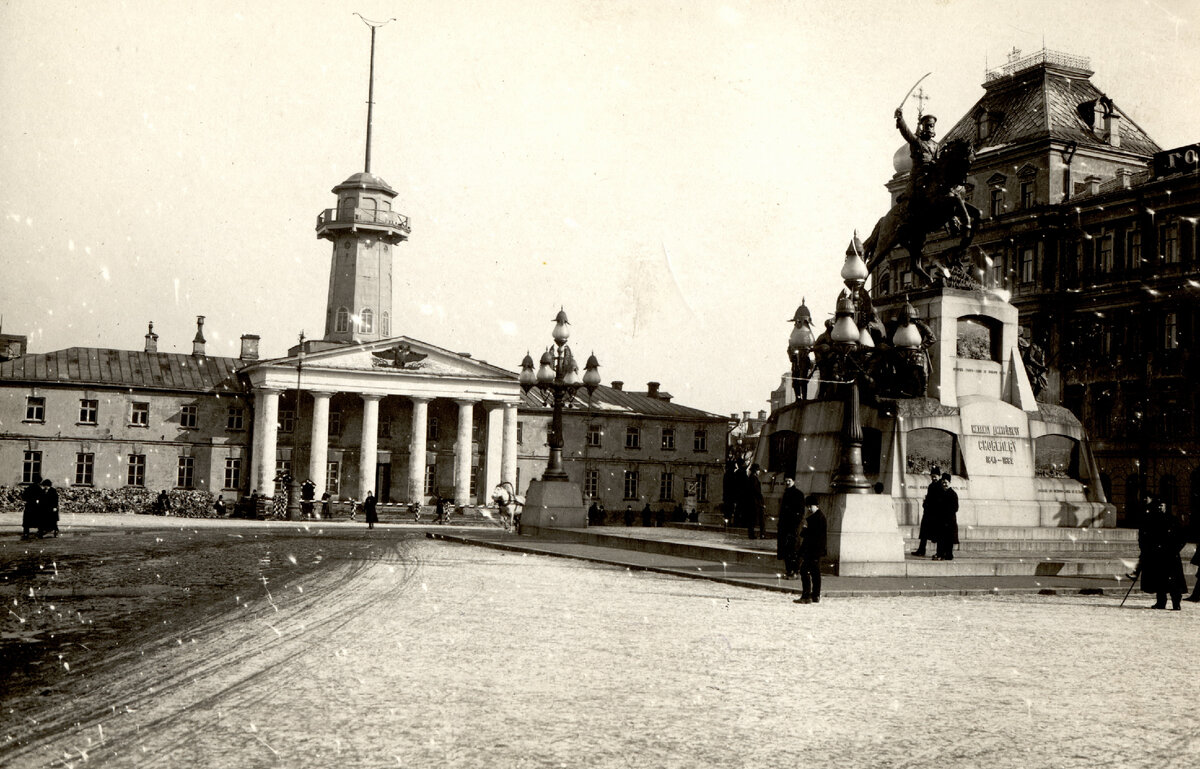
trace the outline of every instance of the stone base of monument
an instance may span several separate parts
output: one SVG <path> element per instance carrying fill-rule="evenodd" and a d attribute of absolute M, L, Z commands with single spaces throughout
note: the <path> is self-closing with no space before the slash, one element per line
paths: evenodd
<path fill-rule="evenodd" d="M 531 482 L 525 496 L 525 504 L 521 514 L 521 534 L 537 535 L 539 529 L 552 528 L 585 528 L 587 524 L 587 514 L 580 485 L 569 481 L 552 481 L 536 480 Z"/>
<path fill-rule="evenodd" d="M 904 538 L 897 523 L 892 497 L 876 494 L 838 494 L 820 494 L 820 503 L 828 522 L 828 559 L 835 561 L 835 573 L 840 576 L 904 576 L 906 572 Z"/>

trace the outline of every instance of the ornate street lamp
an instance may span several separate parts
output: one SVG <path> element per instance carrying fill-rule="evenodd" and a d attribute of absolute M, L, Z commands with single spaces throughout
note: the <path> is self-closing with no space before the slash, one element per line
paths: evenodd
<path fill-rule="evenodd" d="M 862 455 L 863 434 L 861 424 L 858 376 L 863 368 L 858 358 L 869 353 L 872 344 L 866 347 L 860 343 L 863 337 L 869 338 L 868 330 L 864 327 L 861 332 L 854 320 L 856 308 L 849 292 L 845 292 L 839 297 L 831 336 L 839 363 L 839 379 L 844 379 L 845 400 L 841 438 L 842 448 L 841 462 L 832 480 L 832 488 L 837 492 L 867 494 L 871 487 L 864 473 Z M 853 286 L 851 280 L 846 279 L 847 287 L 852 291 L 862 285 Z"/>
<path fill-rule="evenodd" d="M 590 398 L 600 383 L 599 364 L 594 354 L 588 358 L 582 380 L 579 375 L 579 370 L 567 341 L 570 335 L 569 323 L 565 311 L 560 308 L 552 335 L 554 342 L 541 356 L 536 372 L 531 355 L 527 354 L 523 360 L 519 383 L 526 394 L 536 387 L 553 405 L 552 420 L 548 438 L 550 454 L 543 481 L 565 481 L 569 478 L 563 467 L 562 453 L 564 445 L 562 412 L 565 402 L 574 397 L 580 386 L 585 387 Z"/>

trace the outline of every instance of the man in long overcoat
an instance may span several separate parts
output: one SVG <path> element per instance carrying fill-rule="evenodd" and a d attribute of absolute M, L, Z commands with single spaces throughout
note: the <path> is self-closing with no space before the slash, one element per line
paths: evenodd
<path fill-rule="evenodd" d="M 28 484 L 22 492 L 22 497 L 24 504 L 22 522 L 22 539 L 30 539 L 30 530 L 39 528 L 41 485 L 41 478 L 35 476 L 32 483 Z"/>
<path fill-rule="evenodd" d="M 925 556 L 927 551 L 926 546 L 927 541 L 934 541 L 936 550 L 938 526 L 938 496 L 942 489 L 940 468 L 935 465 L 931 469 L 930 474 L 931 481 L 928 486 L 926 495 L 922 504 L 922 516 L 919 527 L 919 545 L 912 555 L 919 556 Z"/>
<path fill-rule="evenodd" d="M 377 499 L 372 491 L 368 491 L 363 503 L 363 509 L 366 521 L 369 529 L 373 529 L 378 520 L 377 509 Z"/>
<path fill-rule="evenodd" d="M 800 561 L 800 532 L 804 516 L 804 495 L 795 485 L 794 478 L 789 475 L 785 479 L 785 488 L 780 502 L 777 537 L 777 558 L 785 563 L 785 579 L 798 579 Z"/>
<path fill-rule="evenodd" d="M 805 603 L 818 603 L 820 599 L 821 585 L 820 559 L 827 554 L 827 522 L 824 513 L 820 510 L 817 495 L 811 494 L 805 498 L 807 511 L 800 534 L 801 539 L 800 550 L 801 560 L 799 571 L 802 584 L 802 595 L 798 602 Z"/>
<path fill-rule="evenodd" d="M 938 512 L 937 545 L 937 551 L 934 560 L 953 560 L 953 546 L 959 544 L 957 517 L 959 506 L 957 493 L 951 487 L 951 473 L 943 473 L 941 479 L 942 489 L 938 496 L 938 501 L 936 508 Z"/>
<path fill-rule="evenodd" d="M 746 524 L 748 528 L 748 537 L 753 540 L 761 536 L 765 537 L 765 505 L 759 476 L 762 468 L 757 464 L 752 464 L 749 469 L 745 478 L 743 489 L 743 495 L 738 505 L 741 510 L 744 504 Z"/>
<path fill-rule="evenodd" d="M 1180 610 L 1182 593 L 1187 589 L 1180 554 L 1185 542 L 1181 527 L 1172 515 L 1166 511 L 1165 504 L 1156 500 L 1145 515 L 1139 533 L 1142 592 L 1156 594 L 1155 609 L 1166 609 L 1166 596 L 1170 595 L 1173 610 Z"/>
<path fill-rule="evenodd" d="M 48 535 L 59 536 L 59 496 L 50 479 L 46 478 L 42 480 L 38 504 L 39 511 L 38 518 L 38 537 L 44 537 Z"/>

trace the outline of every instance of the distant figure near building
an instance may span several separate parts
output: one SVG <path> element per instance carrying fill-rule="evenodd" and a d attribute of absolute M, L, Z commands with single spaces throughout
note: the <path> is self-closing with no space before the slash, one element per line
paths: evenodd
<path fill-rule="evenodd" d="M 310 479 L 306 479 L 302 485 L 301 490 L 301 505 L 303 517 L 308 518 L 313 517 L 314 510 L 315 488 L 315 483 Z"/>
<path fill-rule="evenodd" d="M 940 468 L 936 465 L 931 468 L 930 475 L 930 481 L 922 506 L 923 512 L 919 528 L 919 543 L 917 549 L 911 553 L 916 556 L 925 556 L 927 552 L 926 545 L 927 541 L 933 541 L 936 548 L 938 525 L 938 497 L 942 489 Z"/>
<path fill-rule="evenodd" d="M 217 499 L 214 501 L 213 508 L 215 517 L 222 518 L 226 517 L 227 510 L 222 495 L 218 495 Z"/>
<path fill-rule="evenodd" d="M 951 488 L 951 473 L 943 473 L 941 477 L 941 490 L 938 495 L 935 507 L 937 511 L 937 524 L 936 533 L 937 549 L 933 560 L 953 560 L 953 547 L 959 543 L 957 516 L 959 504 L 957 493 Z"/>
<path fill-rule="evenodd" d="M 802 595 L 798 602 L 803 603 L 819 603 L 821 588 L 820 560 L 827 554 L 827 522 L 824 513 L 820 510 L 817 495 L 811 494 L 806 497 L 807 512 L 800 533 L 801 542 L 800 549 L 801 560 L 799 570 L 802 586 Z"/>
<path fill-rule="evenodd" d="M 365 499 L 363 503 L 363 508 L 365 519 L 368 524 L 368 529 L 373 529 L 378 521 L 377 510 L 377 501 L 373 491 L 368 491 Z"/>
<path fill-rule="evenodd" d="M 325 492 L 322 496 L 321 517 L 328 519 L 332 518 L 332 498 L 330 492 Z"/>
<path fill-rule="evenodd" d="M 800 533 L 805 514 L 804 495 L 795 485 L 794 478 L 790 475 L 785 477 L 785 488 L 780 502 L 777 535 L 777 558 L 784 562 L 786 579 L 793 580 L 799 577 L 801 548 Z"/>
<path fill-rule="evenodd" d="M 757 539 L 760 535 L 765 537 L 765 505 L 759 476 L 762 468 L 757 464 L 752 464 L 747 473 L 743 488 L 743 495 L 739 504 L 739 510 L 744 507 L 749 540 Z"/>
<path fill-rule="evenodd" d="M 1140 566 L 1143 592 L 1156 595 L 1155 609 L 1166 609 L 1167 595 L 1171 598 L 1172 610 L 1180 610 L 1182 593 L 1187 589 L 1180 554 L 1185 543 L 1181 527 L 1162 502 L 1156 499 L 1144 517 L 1138 539 L 1141 550 Z"/>
<path fill-rule="evenodd" d="M 635 514 L 631 505 L 627 504 L 624 514 L 624 525 L 627 527 L 632 527 L 635 519 Z"/>
<path fill-rule="evenodd" d="M 648 527 L 652 526 L 652 511 L 648 502 L 641 512 L 642 527 Z"/>
<path fill-rule="evenodd" d="M 167 516 L 171 515 L 172 505 L 168 492 L 164 488 L 156 498 L 153 508 L 154 514 L 158 515 Z"/>
<path fill-rule="evenodd" d="M 46 478 L 42 480 L 38 503 L 39 511 L 39 538 L 52 534 L 55 538 L 59 536 L 59 496 L 50 479 Z"/>
<path fill-rule="evenodd" d="M 22 521 L 22 540 L 30 539 L 30 530 L 39 528 L 41 485 L 41 480 L 40 476 L 34 476 L 33 481 L 22 492 L 24 507 Z"/>

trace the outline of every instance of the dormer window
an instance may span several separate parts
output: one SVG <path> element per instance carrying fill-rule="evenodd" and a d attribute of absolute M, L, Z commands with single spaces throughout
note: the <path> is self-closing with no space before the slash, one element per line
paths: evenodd
<path fill-rule="evenodd" d="M 349 312 L 347 308 L 343 307 L 339 307 L 336 313 L 335 332 L 345 332 L 349 331 Z"/>
<path fill-rule="evenodd" d="M 975 118 L 977 131 L 976 140 L 981 141 L 987 139 L 991 134 L 992 130 L 992 126 L 989 114 L 987 110 L 981 109 L 976 112 Z"/>

